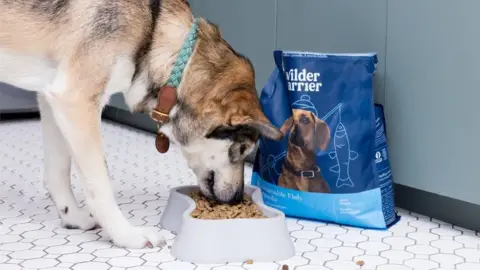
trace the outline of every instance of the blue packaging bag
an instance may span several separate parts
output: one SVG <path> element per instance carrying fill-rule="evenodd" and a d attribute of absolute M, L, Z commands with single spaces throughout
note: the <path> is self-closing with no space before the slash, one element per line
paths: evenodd
<path fill-rule="evenodd" d="M 385 229 L 397 221 L 398 217 L 395 211 L 392 176 L 389 163 L 383 109 L 380 105 L 375 105 L 373 99 L 373 76 L 377 62 L 377 54 L 327 54 L 304 52 L 278 51 L 273 52 L 276 66 L 262 92 L 260 98 L 264 112 L 271 122 L 283 131 L 285 136 L 280 142 L 262 138 L 260 142 L 253 168 L 252 184 L 261 188 L 265 203 L 284 212 L 287 216 L 318 220 L 366 228 Z"/>

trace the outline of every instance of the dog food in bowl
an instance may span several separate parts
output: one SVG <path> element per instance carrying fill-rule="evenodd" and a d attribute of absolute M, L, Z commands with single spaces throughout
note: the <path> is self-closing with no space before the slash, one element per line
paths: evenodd
<path fill-rule="evenodd" d="M 256 264 L 261 262 L 284 261 L 295 255 L 295 250 L 287 227 L 284 212 L 267 206 L 263 202 L 260 188 L 245 184 L 245 200 L 238 207 L 241 212 L 246 211 L 245 218 L 238 218 L 242 215 L 234 216 L 226 216 L 223 211 L 227 212 L 232 206 L 224 205 L 217 217 L 211 217 L 213 210 L 221 206 L 206 199 L 199 193 L 199 186 L 190 185 L 178 187 L 172 189 L 166 206 L 162 214 L 160 225 L 163 229 L 170 231 L 176 236 L 171 249 L 172 256 L 179 260 L 199 264 L 223 264 L 229 262 L 248 264 L 250 262 Z M 200 207 L 196 206 L 199 201 Z"/>
<path fill-rule="evenodd" d="M 242 202 L 236 205 L 221 204 L 215 201 L 204 196 L 199 192 L 194 192 L 189 195 L 196 202 L 196 208 L 191 214 L 192 217 L 200 219 L 209 219 L 213 220 L 224 219 L 252 218 L 266 218 L 257 205 L 254 203 L 249 195 L 245 194 Z"/>

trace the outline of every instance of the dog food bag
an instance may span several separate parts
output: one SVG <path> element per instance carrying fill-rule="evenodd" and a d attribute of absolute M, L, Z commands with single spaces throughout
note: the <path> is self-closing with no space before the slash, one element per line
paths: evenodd
<path fill-rule="evenodd" d="M 395 211 L 392 177 L 389 163 L 383 112 L 382 106 L 373 104 L 373 76 L 377 62 L 377 54 L 326 54 L 305 52 L 275 51 L 274 56 L 276 66 L 262 92 L 260 98 L 265 113 L 271 122 L 283 131 L 284 139 L 277 141 L 261 138 L 255 160 L 252 178 L 252 184 L 262 188 L 265 204 L 283 211 L 287 216 L 317 220 L 365 228 L 385 229 L 399 219 Z"/>

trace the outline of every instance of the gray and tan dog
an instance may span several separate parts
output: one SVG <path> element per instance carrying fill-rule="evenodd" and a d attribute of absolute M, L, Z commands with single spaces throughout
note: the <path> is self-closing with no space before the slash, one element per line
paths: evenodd
<path fill-rule="evenodd" d="M 38 92 L 44 140 L 45 156 L 44 181 L 65 227 L 89 230 L 99 224 L 116 245 L 131 248 L 154 247 L 164 243 L 162 237 L 152 229 L 133 226 L 122 213 L 117 205 L 105 162 L 100 133 L 101 112 L 112 94 L 122 92 L 131 111 L 149 113 L 156 107 L 159 91 L 169 77 L 174 63 L 194 20 L 188 4 L 180 0 L 0 0 L 0 81 L 22 88 Z M 254 85 L 254 70 L 249 60 L 234 51 L 222 37 L 217 27 L 203 19 L 199 19 L 196 41 L 191 55 L 185 67 L 180 84 L 176 90 L 176 101 L 168 115 L 169 121 L 161 126 L 161 132 L 180 147 L 189 165 L 196 174 L 201 191 L 206 195 L 222 202 L 235 203 L 243 197 L 243 162 L 260 135 L 273 139 L 280 139 L 283 134 L 267 120 L 261 109 Z M 78 207 L 70 186 L 71 161 L 76 164 L 84 185 L 87 211 Z"/>

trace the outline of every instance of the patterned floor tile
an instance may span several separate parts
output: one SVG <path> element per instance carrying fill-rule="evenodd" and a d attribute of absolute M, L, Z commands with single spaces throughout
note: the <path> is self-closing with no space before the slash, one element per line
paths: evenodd
<path fill-rule="evenodd" d="M 43 157 L 40 126 L 38 121 L 21 121 L 17 122 L 0 122 L 0 140 L 3 144 L 0 150 L 0 270 L 44 269 L 49 270 L 155 270 L 280 270 L 285 263 L 292 270 L 472 270 L 480 270 L 480 237 L 474 232 L 437 220 L 400 209 L 401 221 L 387 230 L 368 230 L 319 222 L 288 218 L 287 223 L 297 254 L 287 261 L 266 263 L 255 262 L 251 264 L 235 263 L 212 265 L 197 265 L 175 259 L 167 248 L 133 250 L 114 247 L 101 230 L 86 232 L 62 228 L 55 209 L 41 181 Z M 154 135 L 110 122 L 104 122 L 102 133 L 104 139 L 108 165 L 120 208 L 134 224 L 156 226 L 167 201 L 170 187 L 194 183 L 193 173 L 189 170 L 178 149 L 174 145 L 166 155 L 159 155 L 154 148 Z M 72 179 L 75 195 L 82 205 L 84 198 L 75 170 Z M 176 235 L 163 231 L 170 246 Z M 246 166 L 246 180 L 250 177 L 252 167 Z"/>

